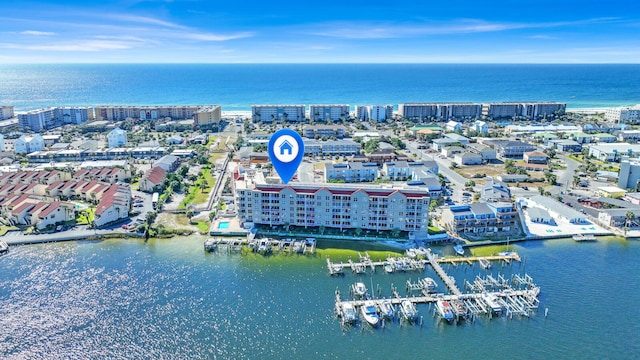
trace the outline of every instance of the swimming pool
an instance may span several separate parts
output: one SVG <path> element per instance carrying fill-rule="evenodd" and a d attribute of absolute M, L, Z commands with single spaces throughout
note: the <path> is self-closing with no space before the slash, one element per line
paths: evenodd
<path fill-rule="evenodd" d="M 229 222 L 225 222 L 227 221 L 223 222 L 219 222 L 218 225 L 218 229 L 228 229 L 229 227 Z"/>

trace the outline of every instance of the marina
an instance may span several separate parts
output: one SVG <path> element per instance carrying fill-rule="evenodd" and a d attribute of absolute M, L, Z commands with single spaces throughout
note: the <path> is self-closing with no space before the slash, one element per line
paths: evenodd
<path fill-rule="evenodd" d="M 257 253 L 265 255 L 273 253 L 287 253 L 310 254 L 315 253 L 316 245 L 315 238 L 298 239 L 288 238 L 282 239 L 262 238 L 258 239 L 251 237 L 246 238 L 209 238 L 204 243 L 204 250 L 208 252 L 220 252 L 225 253 L 240 252 L 243 248 L 247 248 Z"/>
<path fill-rule="evenodd" d="M 391 318 L 390 314 L 398 313 L 400 318 L 410 322 L 416 321 L 418 317 L 417 304 L 429 304 L 433 309 L 433 314 L 451 323 L 463 320 L 474 320 L 477 316 L 485 315 L 491 318 L 495 316 L 513 317 L 513 315 L 528 317 L 539 307 L 538 297 L 540 289 L 528 274 L 521 275 L 517 274 L 507 277 L 501 274 L 494 275 L 488 274 L 484 276 L 478 275 L 472 281 L 464 280 L 464 293 L 457 285 L 454 277 L 447 274 L 440 264 L 445 263 L 455 264 L 460 262 L 473 264 L 474 261 L 520 261 L 519 255 L 514 252 L 504 252 L 495 256 L 471 258 L 458 258 L 450 259 L 438 258 L 430 251 L 426 251 L 424 259 L 392 258 L 380 262 L 372 261 L 367 254 L 358 256 L 362 262 L 333 263 L 327 258 L 327 265 L 331 273 L 337 269 L 352 268 L 358 266 L 362 268 L 372 268 L 372 274 L 377 266 L 385 267 L 396 262 L 412 264 L 412 260 L 420 262 L 423 270 L 427 264 L 431 267 L 445 285 L 449 293 L 436 293 L 437 284 L 434 279 L 427 277 L 416 281 L 406 280 L 406 296 L 401 296 L 392 284 L 390 297 L 369 298 L 364 282 L 357 282 L 351 285 L 350 292 L 353 300 L 342 299 L 338 289 L 335 293 L 335 309 L 337 315 L 345 322 L 349 322 L 344 311 L 345 307 L 359 309 L 365 322 L 372 324 L 371 313 L 373 308 L 378 310 L 378 319 Z M 482 268 L 487 270 L 486 263 Z M 354 274 L 360 274 L 359 270 Z"/>
<path fill-rule="evenodd" d="M 572 236 L 573 240 L 577 242 L 591 241 L 595 241 L 597 240 L 595 236 L 592 234 L 577 234 Z"/>

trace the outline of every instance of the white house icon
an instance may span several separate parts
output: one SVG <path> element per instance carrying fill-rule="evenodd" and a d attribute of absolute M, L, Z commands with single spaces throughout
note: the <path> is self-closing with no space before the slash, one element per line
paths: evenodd
<path fill-rule="evenodd" d="M 293 150 L 293 146 L 292 145 L 289 141 L 285 140 L 284 141 L 279 147 L 280 151 L 280 155 L 292 155 Z M 285 154 L 285 152 L 288 152 L 288 154 Z"/>

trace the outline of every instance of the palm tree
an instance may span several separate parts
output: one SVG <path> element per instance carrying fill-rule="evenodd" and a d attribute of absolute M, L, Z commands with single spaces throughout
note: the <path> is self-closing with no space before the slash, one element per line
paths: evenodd
<path fill-rule="evenodd" d="M 630 227 L 632 225 L 633 221 L 635 218 L 635 214 L 631 211 L 627 211 L 625 214 L 626 223 L 626 227 Z"/>

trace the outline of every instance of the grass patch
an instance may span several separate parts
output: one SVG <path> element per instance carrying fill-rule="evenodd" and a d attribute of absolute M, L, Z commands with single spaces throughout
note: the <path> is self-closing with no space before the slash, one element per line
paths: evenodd
<path fill-rule="evenodd" d="M 199 221 L 195 224 L 198 228 L 200 233 L 208 233 L 210 227 L 210 223 L 205 221 Z"/>
<path fill-rule="evenodd" d="M 0 226 L 0 236 L 1 236 L 5 235 L 8 231 L 17 230 L 18 230 L 18 228 L 14 226 Z"/>
<path fill-rule="evenodd" d="M 461 166 L 455 169 L 454 171 L 468 179 L 472 179 L 473 175 L 480 174 L 484 174 L 487 176 L 494 177 L 494 179 L 497 175 L 505 173 L 504 166 L 503 164 L 485 164 L 487 165 L 467 166 Z M 473 180 L 477 183 L 476 179 Z"/>
<path fill-rule="evenodd" d="M 431 226 L 429 226 L 428 229 L 428 233 L 431 235 L 445 233 L 446 231 L 441 229 L 437 227 Z"/>
<path fill-rule="evenodd" d="M 489 256 L 498 254 L 498 253 L 503 251 L 507 251 L 507 246 L 505 245 L 491 245 L 487 246 L 476 247 L 469 249 L 473 256 Z"/>
<path fill-rule="evenodd" d="M 179 209 L 185 209 L 188 204 L 192 204 L 196 205 L 203 204 L 207 202 L 209 193 L 213 186 L 215 185 L 216 179 L 211 173 L 210 169 L 204 168 L 201 176 L 189 189 L 187 194 L 183 200 L 178 206 Z M 206 180 L 207 186 L 203 189 L 201 189 L 202 180 Z"/>
<path fill-rule="evenodd" d="M 206 145 L 207 149 L 208 148 L 213 144 L 217 137 L 215 136 L 209 136 L 209 139 Z"/>
<path fill-rule="evenodd" d="M 227 153 L 211 153 L 209 158 L 209 162 L 211 163 L 215 163 L 218 160 L 224 157 L 225 156 L 227 156 Z"/>

